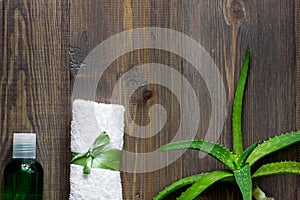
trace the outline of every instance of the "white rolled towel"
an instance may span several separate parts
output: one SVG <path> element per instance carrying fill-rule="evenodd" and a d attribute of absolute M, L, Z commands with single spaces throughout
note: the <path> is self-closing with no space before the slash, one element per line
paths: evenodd
<path fill-rule="evenodd" d="M 73 103 L 71 130 L 71 152 L 86 152 L 92 145 L 94 141 L 99 135 L 101 132 L 105 131 L 111 139 L 111 145 L 113 148 L 121 150 L 123 146 L 124 124 L 124 107 L 121 105 L 97 103 L 92 101 L 80 100 L 75 100 Z M 83 174 L 83 166 L 71 164 L 70 171 L 70 193 L 69 200 L 122 200 L 122 189 L 120 173 L 119 171 L 114 171 L 98 168 L 92 168 L 90 174 Z"/>

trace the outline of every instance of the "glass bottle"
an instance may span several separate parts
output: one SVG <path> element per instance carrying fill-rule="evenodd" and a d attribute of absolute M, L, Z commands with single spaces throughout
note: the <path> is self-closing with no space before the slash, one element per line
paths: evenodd
<path fill-rule="evenodd" d="M 32 133 L 14 133 L 13 140 L 13 159 L 7 163 L 4 169 L 2 188 L 2 200 L 43 200 L 43 169 L 40 163 L 36 159 L 36 134 Z"/>

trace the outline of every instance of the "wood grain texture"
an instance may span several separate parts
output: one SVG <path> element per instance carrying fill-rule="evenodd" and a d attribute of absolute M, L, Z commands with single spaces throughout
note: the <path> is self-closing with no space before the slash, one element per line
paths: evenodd
<path fill-rule="evenodd" d="M 147 26 L 167 28 L 182 32 L 195 40 L 203 46 L 218 66 L 226 88 L 228 115 L 219 142 L 232 149 L 231 120 L 231 111 L 233 96 L 246 46 L 250 46 L 252 58 L 244 105 L 244 145 L 248 146 L 255 141 L 262 140 L 283 132 L 300 129 L 299 118 L 300 105 L 299 34 L 299 2 L 280 0 L 248 1 L 226 0 L 213 1 L 197 0 L 186 1 L 182 0 L 122 0 L 50 1 L 2 0 L 0 4 L 0 56 L 1 102 L 0 116 L 1 138 L 0 142 L 1 166 L 11 157 L 12 132 L 36 132 L 38 136 L 38 158 L 45 167 L 45 199 L 68 199 L 69 185 L 69 128 L 71 116 L 70 97 L 70 90 L 75 78 L 88 79 L 92 77 L 75 77 L 81 64 L 92 49 L 109 37 L 125 30 Z M 175 96 L 172 90 L 158 84 L 148 83 L 145 79 L 152 71 L 146 73 L 134 72 L 130 84 L 142 84 L 130 97 L 122 93 L 115 99 L 110 98 L 117 82 L 125 73 L 138 65 L 149 63 L 161 63 L 171 67 L 183 75 L 193 87 L 200 102 L 201 118 L 196 138 L 203 138 L 209 122 L 211 112 L 209 104 L 210 100 L 204 80 L 189 62 L 177 55 L 157 49 L 143 49 L 124 54 L 108 66 L 97 87 L 96 101 L 109 103 L 131 98 L 129 111 L 137 124 L 144 125 L 151 123 L 149 115 L 150 107 L 156 104 L 162 105 L 167 113 L 168 118 L 162 130 L 154 136 L 144 139 L 133 137 L 133 124 L 127 123 L 124 149 L 133 152 L 150 152 L 155 150 L 161 145 L 169 142 L 177 131 L 180 120 L 180 103 L 191 99 L 183 95 Z M 123 189 L 123 196 L 125 200 L 151 199 L 162 189 L 179 178 L 197 173 L 223 168 L 219 163 L 208 157 L 200 159 L 197 151 L 187 151 L 180 159 L 164 168 L 153 172 L 143 173 L 122 173 Z M 299 177 L 291 176 L 275 176 L 259 180 L 260 185 L 267 194 L 282 200 L 299 199 Z M 237 187 L 224 184 L 216 184 L 207 190 L 200 199 L 242 199 Z M 263 160 L 262 163 L 273 161 L 299 158 L 299 147 L 294 146 L 281 153 L 274 154 Z M 155 113 L 156 121 L 163 123 L 159 113 Z M 175 87 L 183 80 L 170 80 Z M 112 53 L 115 47 L 111 47 L 106 50 Z M 180 192 L 168 198 L 174 199 Z M 143 134 L 152 135 L 151 130 Z M 117 48 L 124 48 L 123 43 Z M 71 68 L 69 76 L 69 63 Z"/>
<path fill-rule="evenodd" d="M 37 159 L 42 163 L 44 170 L 44 199 L 55 199 L 59 200 L 68 198 L 69 189 L 68 185 L 69 163 L 70 158 L 69 145 L 69 134 L 70 112 L 69 100 L 70 94 L 70 85 L 68 55 L 69 12 L 68 7 L 68 1 L 29 1 L 23 0 L 13 1 L 5 0 L 0 3 L 1 21 L 0 25 L 1 35 L 0 49 L 1 53 L 1 62 L 0 77 L 1 81 L 0 90 L 1 91 L 0 102 L 1 107 L 0 114 L 1 140 L 0 151 L 2 155 L 0 159 L 1 165 L 1 173 L 5 163 L 11 158 L 12 144 L 12 134 L 15 132 L 33 132 L 37 133 Z"/>
<path fill-rule="evenodd" d="M 181 31 L 180 15 L 177 14 L 181 12 L 181 1 L 95 1 L 91 0 L 80 4 L 71 1 L 71 25 L 70 29 L 73 34 L 70 39 L 71 49 L 74 53 L 71 57 L 71 64 L 74 74 L 86 55 L 98 44 L 110 36 L 125 30 L 140 27 L 151 26 L 155 25 L 161 27 L 171 28 L 176 30 Z M 141 74 L 136 70 L 136 76 L 132 77 L 131 84 L 143 84 L 135 92 L 132 97 L 125 96 L 121 94 L 119 98 L 131 98 L 129 113 L 130 111 L 136 123 L 144 125 L 150 123 L 148 113 L 151 106 L 158 103 L 166 107 L 168 114 L 168 120 L 161 133 L 148 139 L 138 139 L 131 136 L 133 124 L 126 124 L 128 130 L 124 139 L 125 143 L 124 149 L 133 152 L 150 152 L 156 150 L 160 145 L 168 142 L 172 136 L 166 134 L 176 132 L 178 121 L 178 102 L 170 90 L 155 84 L 150 84 L 144 81 L 144 77 L 148 74 Z M 135 66 L 147 63 L 161 63 L 172 66 L 179 71 L 181 67 L 182 58 L 163 51 L 158 50 L 144 49 L 130 52 L 118 58 L 110 65 L 102 76 L 97 89 L 97 100 L 101 102 L 112 102 L 111 95 L 118 78 L 123 76 L 125 72 L 131 69 Z M 135 173 L 122 173 L 123 189 L 123 193 L 124 199 L 151 199 L 160 191 L 163 185 L 167 185 L 181 177 L 182 169 L 180 159 L 166 168 L 153 172 L 139 174 Z M 102 15 L 100 19 L 96 21 L 92 18 Z M 145 95 L 148 91 L 152 91 L 150 96 Z M 122 43 L 117 48 L 123 48 Z M 113 51 L 114 47 L 107 51 Z M 146 132 L 145 135 L 150 134 L 150 132 Z M 96 32 L 101 33 L 96 36 Z M 85 77 L 75 77 L 78 78 L 87 78 Z M 134 162 L 140 162 L 139 159 Z M 157 114 L 155 117 L 160 118 Z"/>
<path fill-rule="evenodd" d="M 299 1 L 295 1 L 295 44 L 296 44 L 295 48 L 296 60 L 295 59 L 296 65 L 296 127 L 298 131 L 300 128 L 300 3 Z M 296 157 L 297 161 L 300 161 L 300 145 L 298 145 L 296 152 Z M 300 191 L 298 188 L 297 193 L 297 198 L 300 199 Z M 300 178 L 298 175 L 297 180 L 297 185 L 300 185 Z"/>
<path fill-rule="evenodd" d="M 89 0 L 84 2 L 70 1 L 70 26 L 71 66 L 73 73 L 73 79 L 85 57 L 94 47 L 107 38 L 122 31 L 138 27 L 153 26 L 173 29 L 184 33 L 193 38 L 203 46 L 217 64 L 227 89 L 228 113 L 224 129 L 219 142 L 230 148 L 232 147 L 231 122 L 230 117 L 234 91 L 238 78 L 246 47 L 250 45 L 252 58 L 250 73 L 245 96 L 244 113 L 244 142 L 246 147 L 257 140 L 261 141 L 277 134 L 288 131 L 295 130 L 297 119 L 295 109 L 300 107 L 295 99 L 297 90 L 295 82 L 299 75 L 299 71 L 296 75 L 295 45 L 294 1 L 277 0 L 275 5 L 271 0 L 250 2 L 233 0 L 209 1 L 202 0 L 182 1 L 160 1 L 156 0 L 138 1 L 133 0 L 115 1 L 99 1 Z M 192 85 L 202 105 L 200 127 L 196 138 L 203 138 L 205 133 L 210 115 L 209 98 L 203 79 L 186 60 L 171 53 L 158 50 L 145 49 L 128 53 L 115 60 L 107 69 L 101 78 L 97 91 L 97 100 L 103 102 L 112 102 L 111 95 L 118 78 L 137 65 L 151 62 L 164 64 L 170 66 L 180 72 Z M 189 97 L 174 98 L 171 90 L 158 85 L 145 83 L 130 97 L 120 95 L 119 99 L 126 98 L 131 98 L 130 111 L 136 123 L 147 125 L 149 121 L 148 113 L 151 106 L 158 103 L 164 106 L 168 114 L 168 120 L 164 127 L 158 135 L 145 139 L 138 139 L 131 136 L 130 128 L 133 124 L 126 124 L 128 130 L 125 137 L 125 149 L 134 152 L 149 152 L 170 141 L 178 127 L 181 101 L 189 101 Z M 222 168 L 220 164 L 208 157 L 199 160 L 198 152 L 188 151 L 183 157 L 167 167 L 156 171 L 142 174 L 122 173 L 122 178 L 124 190 L 124 199 L 151 199 L 163 188 L 179 178 L 198 173 Z M 273 196 L 277 199 L 298 199 L 296 176 L 278 176 L 259 180 L 266 193 Z M 217 184 L 204 193 L 202 199 L 242 199 L 236 186 Z M 268 157 L 262 162 L 290 159 L 296 159 L 296 148 L 292 147 L 282 152 Z M 134 84 L 144 82 L 142 77 L 148 75 L 137 73 L 133 80 Z M 151 90 L 153 95 L 150 99 L 144 100 L 143 95 L 146 90 Z M 174 199 L 178 193 L 168 199 Z"/>
<path fill-rule="evenodd" d="M 228 113 L 230 115 L 235 87 L 238 80 L 240 69 L 245 52 L 246 46 L 250 46 L 251 50 L 251 64 L 249 77 L 245 95 L 243 120 L 244 140 L 244 145 L 248 146 L 257 140 L 261 141 L 283 132 L 295 130 L 296 126 L 295 105 L 295 87 L 294 30 L 294 25 L 293 14 L 294 5 L 292 1 L 277 1 L 276 6 L 273 1 L 257 1 L 253 2 L 241 1 L 220 1 L 216 2 L 206 1 L 187 1 L 184 6 L 184 18 L 187 24 L 184 32 L 199 41 L 214 59 L 223 75 L 225 84 L 227 86 L 228 102 Z M 295 176 L 289 176 L 287 177 L 269 177 L 260 181 L 263 188 L 268 194 L 272 195 L 277 199 L 297 199 L 296 193 L 297 189 Z M 207 165 L 207 161 L 201 161 L 195 162 L 191 165 L 190 160 L 196 160 L 190 157 L 185 160 L 183 165 L 190 165 L 190 173 L 196 173 L 200 169 L 211 169 L 218 168 L 219 164 L 215 163 Z M 228 116 L 220 142 L 227 146 L 232 148 L 231 120 Z M 264 161 L 275 161 L 281 159 L 295 159 L 295 147 L 281 153 L 275 154 Z M 223 194 L 226 192 L 226 199 L 241 199 L 235 190 L 227 190 L 218 187 L 210 191 L 213 192 L 217 191 Z M 217 199 L 216 195 L 215 197 L 208 197 L 212 199 Z M 278 190 L 277 189 L 285 186 L 286 188 Z M 282 191 L 289 191 L 288 195 Z M 209 195 L 215 196 L 211 192 Z M 224 197 L 219 197 L 219 199 L 224 199 Z"/>

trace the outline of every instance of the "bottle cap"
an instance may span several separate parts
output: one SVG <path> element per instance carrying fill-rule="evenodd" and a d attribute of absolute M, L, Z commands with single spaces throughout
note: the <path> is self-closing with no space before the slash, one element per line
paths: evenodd
<path fill-rule="evenodd" d="M 13 158 L 36 158 L 36 134 L 34 133 L 14 133 L 13 138 Z"/>

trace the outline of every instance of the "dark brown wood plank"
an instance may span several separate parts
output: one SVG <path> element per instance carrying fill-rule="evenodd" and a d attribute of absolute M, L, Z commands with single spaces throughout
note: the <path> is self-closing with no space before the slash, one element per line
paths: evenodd
<path fill-rule="evenodd" d="M 184 2 L 184 33 L 190 35 L 204 46 L 214 59 L 222 74 L 227 88 L 228 106 L 228 113 L 231 113 L 234 91 L 238 78 L 246 46 L 250 46 L 252 59 L 249 78 L 246 91 L 244 105 L 243 125 L 244 131 L 244 142 L 246 147 L 258 140 L 263 140 L 280 133 L 295 130 L 296 126 L 295 105 L 295 68 L 294 25 L 293 12 L 294 6 L 293 1 L 277 1 L 276 6 L 273 1 L 258 1 L 254 2 L 240 1 L 195 1 Z M 277 176 L 259 180 L 266 193 L 278 199 L 297 199 L 296 176 Z M 203 169 L 208 170 L 220 168 L 218 164 L 207 159 L 197 160 L 197 153 L 192 157 L 184 158 L 183 165 L 190 168 L 183 174 L 188 175 L 198 173 Z M 219 187 L 213 187 L 207 194 L 207 199 L 241 199 L 237 189 L 229 189 L 229 191 Z M 232 147 L 231 120 L 228 116 L 220 142 L 231 148 Z M 264 161 L 271 161 L 291 159 L 295 161 L 295 146 L 281 153 L 275 154 Z M 226 194 L 226 198 L 219 195 Z"/>
<path fill-rule="evenodd" d="M 295 44 L 296 44 L 295 48 L 296 60 L 295 59 L 296 65 L 296 127 L 298 131 L 300 128 L 300 2 L 298 1 L 294 1 L 295 5 Z M 300 146 L 299 144 L 297 148 L 296 155 L 297 161 L 300 161 Z M 300 190 L 298 187 L 297 192 L 297 198 L 300 199 Z M 297 180 L 297 185 L 299 185 L 300 183 L 300 178 L 298 175 Z"/>
<path fill-rule="evenodd" d="M 38 144 L 37 147 L 37 156 L 44 168 L 44 191 L 45 199 L 55 199 L 59 200 L 68 198 L 69 188 L 69 181 L 68 177 L 70 156 L 69 147 L 69 134 L 70 112 L 69 100 L 70 92 L 69 66 L 68 59 L 68 35 L 69 31 L 68 14 L 69 14 L 68 1 L 1 1 L 0 9 L 1 11 L 1 47 L 1 69 L 0 73 L 1 83 L 0 88 L 1 94 L 0 101 L 1 108 L 0 112 L 1 140 L 0 151 L 2 156 L 0 161 L 2 166 L 11 158 L 12 133 L 17 132 L 36 132 Z"/>
<path fill-rule="evenodd" d="M 70 39 L 71 67 L 74 76 L 85 56 L 99 43 L 114 34 L 137 27 L 156 26 L 182 31 L 203 45 L 217 64 L 223 77 L 227 89 L 229 114 L 232 103 L 233 95 L 246 45 L 252 48 L 252 57 L 250 74 L 245 99 L 244 127 L 246 134 L 245 145 L 287 131 L 299 128 L 299 55 L 299 6 L 297 1 L 278 1 L 276 5 L 271 1 L 256 2 L 232 1 L 192 1 L 188 2 L 176 1 L 91 1 L 71 1 L 71 35 Z M 68 193 L 69 137 L 69 120 L 70 122 L 68 59 L 69 10 L 67 1 L 36 2 L 22 1 L 3 1 L 0 5 L 0 32 L 3 37 L 0 41 L 1 67 L 0 75 L 1 79 L 1 109 L 0 113 L 1 125 L 1 142 L 0 151 L 2 155 L 0 162 L 4 164 L 11 156 L 12 132 L 38 132 L 38 158 L 45 167 L 45 199 L 67 199 Z M 149 124 L 148 112 L 151 106 L 158 103 L 164 106 L 168 114 L 168 120 L 160 134 L 145 140 L 132 137 L 130 130 L 125 137 L 125 149 L 130 151 L 147 152 L 155 150 L 162 144 L 169 142 L 178 126 L 180 100 L 189 98 L 184 97 L 176 98 L 170 89 L 154 84 L 145 84 L 137 90 L 131 98 L 130 109 L 138 124 Z M 163 169 L 153 172 L 139 174 L 131 173 L 123 173 L 124 199 L 150 199 L 166 186 L 178 178 L 208 170 L 222 168 L 220 164 L 209 158 L 199 159 L 197 152 L 189 151 L 179 160 Z M 111 102 L 110 96 L 117 81 L 125 72 L 137 65 L 152 62 L 168 65 L 182 73 L 191 83 L 196 90 L 197 97 L 203 102 L 208 101 L 205 83 L 188 62 L 176 55 L 163 51 L 146 49 L 129 53 L 117 59 L 111 64 L 98 87 L 97 101 Z M 299 197 L 295 176 L 280 176 L 263 179 L 261 183 L 264 190 L 277 199 L 295 199 Z M 235 187 L 218 184 L 203 194 L 205 199 L 237 199 L 241 198 Z M 292 147 L 282 153 L 272 155 L 264 161 L 275 161 L 281 159 L 296 159 L 296 148 Z M 230 147 L 232 146 L 230 119 L 228 117 L 220 142 Z M 207 126 L 210 110 L 202 107 L 201 124 L 197 137 L 202 138 Z M 148 73 L 137 74 L 136 81 Z M 152 91 L 152 95 L 145 97 L 148 91 Z M 118 98 L 129 98 L 124 95 Z"/>
<path fill-rule="evenodd" d="M 181 30 L 180 16 L 181 8 L 181 1 L 94 1 L 89 1 L 80 3 L 71 1 L 71 30 L 72 34 L 70 39 L 71 47 L 71 65 L 74 75 L 85 57 L 95 46 L 110 36 L 125 30 L 135 28 L 155 25 L 161 27 L 171 28 L 178 31 Z M 124 149 L 133 152 L 150 152 L 157 149 L 160 144 L 167 143 L 173 135 L 168 136 L 167 133 L 171 133 L 176 131 L 177 126 L 175 125 L 178 120 L 178 103 L 175 99 L 169 102 L 172 97 L 172 93 L 164 88 L 154 84 L 144 84 L 134 93 L 130 103 L 130 111 L 136 120 L 136 123 L 145 124 L 149 123 L 148 111 L 152 104 L 159 103 L 167 107 L 166 109 L 170 118 L 162 131 L 159 135 L 167 135 L 162 137 L 158 135 L 147 139 L 137 139 L 130 136 L 132 132 L 126 132 Z M 171 65 L 174 69 L 180 70 L 182 58 L 166 52 L 150 50 L 145 49 L 127 53 L 113 62 L 102 76 L 97 92 L 97 100 L 100 102 L 111 102 L 111 95 L 118 77 L 122 77 L 125 72 L 131 69 L 135 66 L 147 63 L 162 63 L 167 65 Z M 124 199 L 151 199 L 165 186 L 181 177 L 181 164 L 180 159 L 166 168 L 154 172 L 142 173 L 122 173 L 123 189 L 123 193 Z M 131 80 L 138 83 L 142 81 L 142 76 L 147 76 L 147 74 L 139 74 Z M 148 99 L 143 97 L 144 91 L 151 91 L 152 95 Z M 131 128 L 132 124 L 126 124 L 129 131 Z M 95 16 L 102 16 L 97 20 L 93 20 Z M 118 98 L 130 98 L 122 95 Z M 122 44 L 119 44 L 118 48 L 123 48 Z M 164 179 L 159 178 L 167 175 Z"/>
<path fill-rule="evenodd" d="M 295 84 L 296 74 L 295 61 L 294 2 L 281 0 L 274 4 L 272 0 L 250 2 L 233 0 L 213 1 L 196 0 L 188 1 L 132 1 L 128 0 L 104 1 L 89 0 L 80 2 L 71 0 L 70 15 L 70 41 L 72 82 L 84 59 L 94 47 L 112 35 L 137 27 L 153 26 L 173 29 L 182 32 L 191 37 L 203 46 L 216 63 L 223 78 L 227 93 L 228 113 L 224 129 L 219 142 L 232 148 L 231 121 L 230 117 L 233 97 L 246 47 L 250 45 L 252 58 L 249 78 L 245 97 L 244 112 L 244 141 L 245 147 L 258 140 L 263 140 L 283 132 L 295 130 L 296 126 L 295 99 L 297 89 Z M 192 85 L 201 105 L 201 120 L 197 138 L 203 138 L 206 130 L 211 111 L 209 107 L 209 97 L 202 77 L 194 70 L 192 65 L 182 58 L 171 53 L 158 50 L 145 49 L 128 53 L 115 60 L 107 69 L 103 75 L 97 89 L 97 101 L 110 103 L 112 91 L 119 78 L 136 65 L 152 62 L 165 64 L 180 72 Z M 131 131 L 132 124 L 125 124 L 129 130 L 126 134 L 124 148 L 129 151 L 138 152 L 149 152 L 170 141 L 177 130 L 180 116 L 180 100 L 189 101 L 189 97 L 181 96 L 177 100 L 171 90 L 155 84 L 146 84 L 136 91 L 131 98 L 130 105 L 130 111 L 136 123 L 144 125 L 149 123 L 148 111 L 151 106 L 158 103 L 164 106 L 168 113 L 168 120 L 163 130 L 157 135 L 148 139 L 138 139 L 131 136 Z M 219 163 L 208 157 L 199 160 L 197 152 L 187 151 L 182 158 L 165 168 L 154 172 L 144 173 L 122 173 L 124 199 L 151 199 L 163 188 L 179 178 L 198 173 L 223 168 Z M 296 176 L 278 176 L 264 179 L 259 181 L 266 192 L 277 199 L 297 199 Z M 230 185 L 217 184 L 205 192 L 201 199 L 241 199 L 238 188 Z M 296 158 L 296 148 L 292 147 L 282 153 L 275 154 L 267 158 L 264 162 Z M 138 74 L 133 79 L 133 83 L 139 83 L 148 74 Z M 143 96 L 144 92 L 149 90 L 153 91 L 151 98 L 145 100 Z M 113 102 L 129 97 L 120 95 L 118 100 L 114 98 Z M 123 48 L 123 44 L 119 44 L 118 48 Z M 114 47 L 106 51 L 112 51 Z M 175 195 L 169 198 L 174 199 Z"/>

